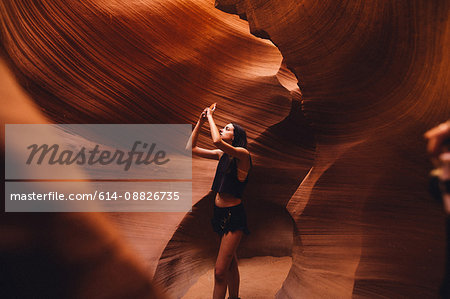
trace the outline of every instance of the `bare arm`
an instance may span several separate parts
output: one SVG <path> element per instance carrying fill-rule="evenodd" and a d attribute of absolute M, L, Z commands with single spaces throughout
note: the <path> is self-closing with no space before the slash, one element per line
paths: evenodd
<path fill-rule="evenodd" d="M 206 114 L 209 122 L 212 140 L 214 144 L 217 148 L 230 155 L 240 160 L 243 160 L 249 157 L 249 153 L 247 149 L 240 147 L 235 147 L 222 140 L 216 125 L 212 116 L 212 114 L 208 107 Z"/>
<path fill-rule="evenodd" d="M 186 150 L 196 147 L 199 132 L 205 121 L 205 119 L 203 116 L 203 111 L 202 114 L 197 122 L 191 135 L 186 146 Z"/>
<path fill-rule="evenodd" d="M 195 155 L 205 158 L 219 160 L 222 153 L 222 151 L 217 149 L 215 150 L 210 150 L 202 148 L 197 146 L 198 136 L 201 129 L 206 119 L 204 116 L 205 110 L 200 116 L 200 117 L 188 141 L 186 146 L 186 150 L 188 150 L 192 148 L 192 154 Z"/>

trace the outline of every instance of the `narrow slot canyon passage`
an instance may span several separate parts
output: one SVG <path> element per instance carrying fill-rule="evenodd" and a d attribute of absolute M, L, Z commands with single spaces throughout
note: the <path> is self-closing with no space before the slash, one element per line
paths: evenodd
<path fill-rule="evenodd" d="M 233 121 L 245 128 L 253 165 L 243 196 L 250 234 L 243 237 L 237 249 L 241 279 L 241 298 L 438 298 L 446 260 L 445 214 L 441 203 L 434 201 L 428 192 L 430 162 L 423 133 L 449 118 L 450 1 L 406 0 L 393 1 L 195 0 L 156 0 L 122 1 L 113 0 L 61 1 L 7 0 L 0 2 L 0 99 L 4 137 L 7 124 L 195 124 L 204 109 L 217 102 L 213 120 L 219 129 Z M 21 213 L 3 212 L 0 221 L 3 233 L 0 251 L 5 298 L 37 296 L 51 298 L 211 298 L 214 284 L 214 266 L 220 245 L 211 225 L 215 200 L 211 189 L 218 161 L 192 156 L 192 212 L 163 212 Z M 208 149 L 215 149 L 207 122 L 199 132 L 197 146 Z M 6 149 L 2 146 L 2 162 L 6 164 Z"/>

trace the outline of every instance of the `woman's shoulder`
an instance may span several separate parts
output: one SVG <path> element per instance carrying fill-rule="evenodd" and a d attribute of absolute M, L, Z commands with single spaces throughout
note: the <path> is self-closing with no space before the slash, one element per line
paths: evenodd
<path fill-rule="evenodd" d="M 236 149 L 237 149 L 243 153 L 248 154 L 246 155 L 250 156 L 250 153 L 247 148 L 241 147 L 236 147 Z"/>
<path fill-rule="evenodd" d="M 236 157 L 237 160 L 241 161 L 245 160 L 244 161 L 246 160 L 251 162 L 251 155 L 249 151 L 245 148 L 241 148 L 239 149 L 243 149 L 243 154 L 245 150 L 245 154 L 247 154 L 243 156 L 246 158 L 242 158 L 242 156 L 240 159 Z"/>

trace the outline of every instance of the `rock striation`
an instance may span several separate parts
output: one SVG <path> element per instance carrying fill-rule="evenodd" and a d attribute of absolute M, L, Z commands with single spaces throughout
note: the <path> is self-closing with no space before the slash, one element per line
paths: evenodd
<path fill-rule="evenodd" d="M 427 171 L 430 166 L 424 151 L 423 131 L 449 117 L 449 90 L 447 86 L 449 63 L 449 1 L 320 1 L 299 1 L 218 0 L 215 5 L 224 11 L 236 14 L 248 21 L 250 30 L 254 35 L 271 40 L 279 49 L 287 66 L 296 76 L 302 93 L 302 111 L 315 132 L 316 147 L 314 163 L 309 173 L 289 201 L 287 207 L 295 222 L 293 265 L 283 287 L 278 294 L 278 298 L 369 297 L 435 297 L 442 273 L 443 242 L 444 238 L 442 216 L 427 195 Z"/>
<path fill-rule="evenodd" d="M 443 272 L 445 235 L 442 208 L 427 195 L 427 173 L 430 167 L 422 134 L 429 128 L 447 119 L 450 114 L 448 81 L 450 24 L 448 1 L 361 1 L 219 0 L 214 4 L 211 0 L 128 1 L 105 0 L 73 1 L 46 1 L 7 0 L 0 3 L 1 53 L 5 63 L 27 96 L 5 91 L 4 123 L 21 123 L 25 121 L 64 123 L 194 123 L 205 106 L 217 101 L 216 122 L 221 127 L 232 121 L 242 124 L 247 131 L 254 167 L 245 195 L 251 235 L 242 241 L 238 254 L 242 257 L 265 256 L 293 256 L 293 265 L 276 298 L 436 297 Z M 70 216 L 60 215 L 48 222 L 45 215 L 35 215 L 22 222 L 23 216 L 7 215 L 9 243 L 0 248 L 5 261 L 17 246 L 27 249 L 14 257 L 36 261 L 29 248 L 55 248 L 71 244 L 74 256 L 94 239 L 119 255 L 124 251 L 123 273 L 139 273 L 142 284 L 133 285 L 149 296 L 157 296 L 145 279 L 151 276 L 173 297 L 181 297 L 200 276 L 213 266 L 218 247 L 208 223 L 213 209 L 210 190 L 216 162 L 193 158 L 193 209 L 191 213 L 138 213 L 90 214 L 84 228 L 77 227 Z M 15 232 L 30 234 L 41 224 L 43 230 L 63 221 L 69 221 L 67 234 L 78 236 L 77 241 L 58 237 L 42 240 L 30 238 L 17 239 Z M 208 131 L 204 127 L 199 142 L 202 147 L 212 148 Z M 97 221 L 102 223 L 92 238 L 78 233 L 96 226 Z M 89 284 L 76 290 L 82 295 L 96 288 Z M 2 65 L 2 78 L 11 77 Z M 53 236 L 61 236 L 62 232 L 55 229 Z M 99 283 L 97 291 L 101 292 L 105 285 Z M 134 253 L 125 250 L 128 245 Z"/>

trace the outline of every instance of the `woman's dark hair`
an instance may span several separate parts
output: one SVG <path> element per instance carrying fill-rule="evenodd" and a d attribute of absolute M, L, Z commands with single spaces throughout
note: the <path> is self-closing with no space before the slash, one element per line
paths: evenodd
<path fill-rule="evenodd" d="M 232 142 L 232 146 L 236 147 L 240 147 L 247 148 L 247 137 L 246 132 L 241 126 L 237 124 L 232 122 L 231 124 L 233 125 L 234 129 L 234 137 Z M 227 173 L 231 171 L 231 166 L 233 163 L 237 163 L 237 159 L 234 158 L 236 157 L 232 157 L 227 167 L 226 166 L 226 171 Z M 250 162 L 251 164 L 251 159 Z"/>
<path fill-rule="evenodd" d="M 246 132 L 241 126 L 237 124 L 232 122 L 231 124 L 233 125 L 234 129 L 234 138 L 232 144 L 232 146 L 236 147 L 240 147 L 247 148 L 247 137 Z"/>

